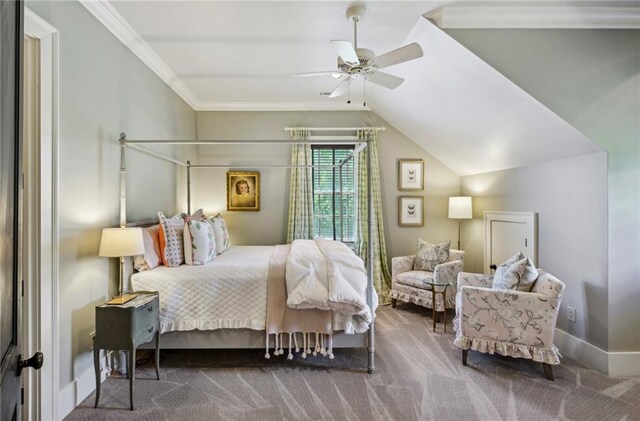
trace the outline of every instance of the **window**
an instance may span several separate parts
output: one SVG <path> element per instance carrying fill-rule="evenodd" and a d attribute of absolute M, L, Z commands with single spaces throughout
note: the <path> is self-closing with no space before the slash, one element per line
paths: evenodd
<path fill-rule="evenodd" d="M 353 242 L 355 235 L 355 184 L 354 159 L 350 159 L 343 167 L 342 172 L 342 226 L 340 219 L 340 173 L 339 168 L 324 167 L 320 168 L 314 166 L 313 173 L 314 229 L 314 235 L 323 238 L 341 240 L 341 226 L 342 228 L 342 239 L 346 242 Z M 314 165 L 335 165 L 348 156 L 355 148 L 351 145 L 312 145 L 312 159 Z"/>

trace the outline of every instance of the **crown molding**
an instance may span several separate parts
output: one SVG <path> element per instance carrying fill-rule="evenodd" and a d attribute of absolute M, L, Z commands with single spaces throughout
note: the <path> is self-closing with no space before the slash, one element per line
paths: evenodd
<path fill-rule="evenodd" d="M 372 109 L 359 103 L 355 104 L 348 104 L 344 101 L 338 102 L 329 101 L 327 102 L 203 102 L 199 103 L 193 108 L 197 111 L 364 111 L 368 111 Z"/>
<path fill-rule="evenodd" d="M 442 29 L 481 29 L 488 28 L 515 29 L 548 29 L 552 28 L 573 29 L 640 29 L 640 7 L 628 7 L 534 6 L 521 6 L 512 4 L 501 6 L 458 6 L 454 5 L 440 7 L 423 15 Z"/>
<path fill-rule="evenodd" d="M 179 79 L 171 69 L 153 50 L 144 40 L 111 5 L 107 0 L 78 0 L 82 5 L 118 39 L 127 47 L 179 96 L 195 110 L 198 100 L 191 90 Z"/>

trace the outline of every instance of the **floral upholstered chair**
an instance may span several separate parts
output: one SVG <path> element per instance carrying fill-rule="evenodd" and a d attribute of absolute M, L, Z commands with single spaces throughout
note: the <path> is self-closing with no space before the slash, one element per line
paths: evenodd
<path fill-rule="evenodd" d="M 432 294 L 430 289 L 424 282 L 430 279 L 434 279 L 448 282 L 452 284 L 446 290 L 446 302 L 443 302 L 442 294 L 436 294 L 436 306 L 435 310 L 440 312 L 446 309 L 454 308 L 455 304 L 456 283 L 458 275 L 463 269 L 464 251 L 451 249 L 447 262 L 435 266 L 434 271 L 414 270 L 416 255 L 392 258 L 392 286 L 390 294 L 392 299 L 392 307 L 396 307 L 397 300 L 415 304 L 432 309 Z"/>
<path fill-rule="evenodd" d="M 462 364 L 467 366 L 468 349 L 491 354 L 498 353 L 502 355 L 535 360 L 543 364 L 545 375 L 549 380 L 553 380 L 552 365 L 559 364 L 560 355 L 553 343 L 554 334 L 560 303 L 565 286 L 560 280 L 538 268 L 538 275 L 529 292 L 513 290 L 500 290 L 492 289 L 493 275 L 474 274 L 461 272 L 458 276 L 458 291 L 456 297 L 456 317 L 454 321 L 455 339 L 453 343 L 462 349 Z"/>

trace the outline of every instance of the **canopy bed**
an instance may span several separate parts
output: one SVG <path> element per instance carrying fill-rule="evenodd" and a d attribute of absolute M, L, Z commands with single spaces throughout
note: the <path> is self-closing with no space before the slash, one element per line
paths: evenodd
<path fill-rule="evenodd" d="M 368 348 L 367 372 L 374 373 L 375 329 L 373 324 L 377 297 L 373 284 L 374 258 L 372 227 L 372 153 L 366 153 L 367 201 L 366 270 L 359 258 L 342 243 L 319 240 L 296 240 L 292 245 L 272 246 L 234 246 L 204 266 L 160 267 L 131 275 L 131 284 L 134 290 L 158 290 L 160 294 L 162 348 L 268 348 L 265 357 L 269 358 L 269 347 L 275 348 L 274 356 L 284 354 L 288 334 L 289 360 L 292 347 L 297 351 L 302 347 L 302 356 L 319 353 L 333 358 L 332 349 L 345 347 Z M 334 168 L 339 172 L 339 236 L 342 240 L 342 171 L 345 164 L 370 146 L 371 136 L 309 136 L 303 140 L 229 141 L 217 140 L 180 141 L 176 140 L 129 140 L 123 132 L 119 140 L 121 151 L 120 186 L 120 226 L 126 226 L 127 189 L 126 170 L 126 149 L 131 149 L 186 168 L 187 212 L 191 215 L 191 171 L 206 168 L 241 168 L 239 164 L 190 164 L 148 149 L 147 145 L 189 145 L 308 144 L 341 144 L 354 145 L 354 150 L 336 165 L 321 165 Z M 302 296 L 293 309 L 291 289 L 287 300 L 286 288 L 295 288 L 288 274 L 295 272 L 296 263 L 299 268 L 320 267 L 328 273 L 326 289 L 317 296 Z M 341 128 L 312 128 L 307 130 L 341 133 L 352 131 L 367 133 L 382 131 L 385 127 L 345 127 Z M 251 164 L 252 168 L 310 169 L 320 165 Z M 307 284 L 294 291 L 310 291 Z M 284 129 L 291 132 L 300 129 L 288 127 Z"/>

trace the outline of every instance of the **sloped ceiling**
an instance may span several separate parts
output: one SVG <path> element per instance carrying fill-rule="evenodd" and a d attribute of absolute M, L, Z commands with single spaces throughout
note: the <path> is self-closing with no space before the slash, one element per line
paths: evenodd
<path fill-rule="evenodd" d="M 81 0 L 90 11 L 196 110 L 356 110 L 364 108 L 361 87 L 354 87 L 351 105 L 342 98 L 331 100 L 319 94 L 333 90 L 337 82 L 331 78 L 293 79 L 292 73 L 334 69 L 336 57 L 329 43 L 331 39 L 352 39 L 352 28 L 344 14 L 350 2 L 337 1 L 323 2 L 300 1 L 292 2 L 198 2 Z M 423 58 L 389 68 L 388 72 L 405 78 L 406 82 L 395 90 L 389 90 L 367 83 L 366 100 L 371 109 L 458 174 L 466 175 L 517 167 L 593 153 L 601 150 L 579 132 L 443 32 L 421 15 L 437 6 L 437 2 L 374 1 L 367 3 L 367 15 L 359 27 L 359 45 L 382 53 L 411 42 L 418 42 L 426 53 Z"/>

